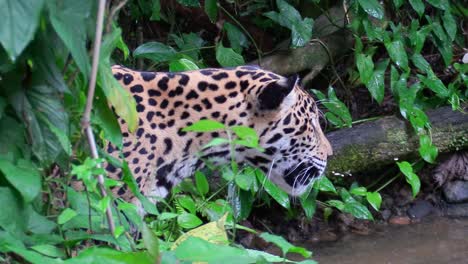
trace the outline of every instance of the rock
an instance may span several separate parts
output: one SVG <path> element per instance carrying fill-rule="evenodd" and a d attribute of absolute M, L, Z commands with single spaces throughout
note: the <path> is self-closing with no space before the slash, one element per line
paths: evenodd
<path fill-rule="evenodd" d="M 389 223 L 395 225 L 407 225 L 411 223 L 411 219 L 409 217 L 405 216 L 393 216 L 389 219 Z"/>
<path fill-rule="evenodd" d="M 454 181 L 448 182 L 443 186 L 443 191 L 446 201 L 450 203 L 459 203 L 468 202 L 468 181 L 465 181 L 458 180 Z"/>
<path fill-rule="evenodd" d="M 381 215 L 383 220 L 386 221 L 390 218 L 391 214 L 391 211 L 388 209 L 383 210 L 381 211 Z"/>
<path fill-rule="evenodd" d="M 468 203 L 465 203 L 461 204 L 449 204 L 446 209 L 445 213 L 447 216 L 454 217 L 468 217 Z"/>
<path fill-rule="evenodd" d="M 419 200 L 415 202 L 407 211 L 408 216 L 412 218 L 422 218 L 428 215 L 432 212 L 434 208 L 431 203 L 425 200 Z"/>

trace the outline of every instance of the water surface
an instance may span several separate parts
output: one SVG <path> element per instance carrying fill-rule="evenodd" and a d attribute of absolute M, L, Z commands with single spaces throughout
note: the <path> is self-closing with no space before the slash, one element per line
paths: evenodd
<path fill-rule="evenodd" d="M 312 249 L 316 260 L 321 264 L 326 264 L 330 263 L 343 264 L 369 263 L 376 264 L 442 264 L 446 263 L 457 264 L 468 264 L 468 219 L 454 219 L 438 217 L 436 218 L 426 219 L 419 223 L 415 224 L 400 226 L 394 226 L 390 225 L 382 227 L 378 231 L 366 236 L 352 234 L 347 235 L 337 242 L 333 242 L 314 244 L 308 244 L 304 246 Z"/>

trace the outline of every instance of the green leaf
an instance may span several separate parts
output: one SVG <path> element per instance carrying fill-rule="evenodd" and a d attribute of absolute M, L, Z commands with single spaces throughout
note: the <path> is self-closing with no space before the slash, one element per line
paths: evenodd
<path fill-rule="evenodd" d="M 263 14 L 268 17 L 282 26 L 290 29 L 291 31 L 292 47 L 302 47 L 308 43 L 312 36 L 313 19 L 309 18 L 302 19 L 300 13 L 292 6 L 283 0 L 276 0 L 277 6 L 280 12 L 268 12 Z"/>
<path fill-rule="evenodd" d="M 397 10 L 403 5 L 405 1 L 403 0 L 393 0 L 394 5 L 396 10 Z"/>
<path fill-rule="evenodd" d="M 189 7 L 200 7 L 200 5 L 199 0 L 177 0 L 177 2 L 184 6 Z"/>
<path fill-rule="evenodd" d="M 147 223 L 143 223 L 142 228 L 142 233 L 143 243 L 148 251 L 148 252 L 153 258 L 154 259 L 158 259 L 159 253 L 159 240 L 157 236 L 154 233 L 146 224 Z"/>
<path fill-rule="evenodd" d="M 412 61 L 415 66 L 422 71 L 427 73 L 432 70 L 430 65 L 429 64 L 421 54 L 413 54 L 413 56 L 411 58 Z"/>
<path fill-rule="evenodd" d="M 420 187 L 420 180 L 418 176 L 414 173 L 411 164 L 405 161 L 401 162 L 397 162 L 397 164 L 400 170 L 405 176 L 406 180 L 410 185 L 412 189 L 413 197 L 414 197 L 419 193 Z"/>
<path fill-rule="evenodd" d="M 362 196 L 366 196 L 367 192 L 367 189 L 364 187 L 355 187 L 350 190 L 350 193 L 355 195 Z"/>
<path fill-rule="evenodd" d="M 117 250 L 101 247 L 90 247 L 80 252 L 78 256 L 68 259 L 60 263 L 69 264 L 96 264 L 100 263 L 119 264 L 128 264 L 132 263 L 145 264 L 153 264 L 157 261 L 146 251 L 130 252 L 117 251 Z M 41 262 L 44 263 L 50 263 L 48 262 Z"/>
<path fill-rule="evenodd" d="M 312 92 L 320 99 L 322 103 L 330 112 L 325 113 L 326 118 L 336 126 L 339 127 L 351 127 L 352 123 L 352 118 L 350 113 L 346 105 L 337 98 L 333 88 L 329 86 L 328 93 L 329 99 L 327 100 L 324 94 L 317 90 L 312 89 Z"/>
<path fill-rule="evenodd" d="M 194 228 L 202 224 L 202 222 L 196 215 L 184 212 L 177 217 L 177 223 L 183 228 L 189 229 Z"/>
<path fill-rule="evenodd" d="M 206 176 L 201 172 L 197 170 L 195 173 L 195 179 L 196 187 L 198 191 L 201 196 L 205 196 L 209 191 L 209 185 Z"/>
<path fill-rule="evenodd" d="M 202 147 L 205 148 L 203 149 L 226 144 L 229 144 L 230 141 L 228 139 L 222 138 L 213 138 L 213 139 Z"/>
<path fill-rule="evenodd" d="M 92 1 L 88 0 L 79 1 L 69 0 L 49 0 L 47 3 L 49 9 L 51 22 L 53 27 L 71 53 L 75 61 L 86 80 L 89 75 L 91 69 L 86 47 L 87 41 L 87 29 L 86 25 L 88 20 L 91 19 Z"/>
<path fill-rule="evenodd" d="M 253 129 L 249 127 L 245 126 L 233 126 L 229 128 L 236 134 L 236 136 L 241 139 L 235 141 L 236 144 L 240 144 L 249 147 L 254 148 L 258 147 L 259 142 L 259 138 L 256 131 Z"/>
<path fill-rule="evenodd" d="M 104 62 L 101 62 L 98 67 L 99 67 L 98 75 L 100 82 L 100 86 L 106 96 L 107 100 L 114 108 L 118 116 L 125 120 L 126 123 L 130 132 L 134 131 L 138 125 L 138 115 L 136 109 L 136 103 L 134 99 L 130 93 L 122 87 L 118 81 L 114 77 L 111 71 L 110 65 Z"/>
<path fill-rule="evenodd" d="M 153 0 L 152 3 L 152 13 L 150 19 L 150 20 L 154 21 L 153 20 L 159 21 L 161 19 L 160 15 L 161 7 L 160 0 Z"/>
<path fill-rule="evenodd" d="M 251 169 L 247 169 L 246 171 L 242 171 L 238 174 L 236 175 L 234 179 L 237 186 L 242 189 L 247 191 L 250 190 L 251 187 L 255 178 L 255 172 Z"/>
<path fill-rule="evenodd" d="M 307 250 L 304 248 L 295 246 L 290 243 L 282 237 L 280 236 L 274 235 L 267 233 L 263 232 L 265 233 L 260 234 L 260 237 L 266 241 L 274 244 L 279 247 L 282 251 L 284 257 L 287 253 L 296 253 L 300 254 L 305 258 L 309 258 L 312 254 L 312 252 Z"/>
<path fill-rule="evenodd" d="M 344 212 L 352 214 L 355 217 L 359 219 L 373 220 L 373 217 L 371 213 L 367 208 L 367 207 L 358 202 L 354 201 L 355 202 L 346 202 L 343 209 L 343 213 Z"/>
<path fill-rule="evenodd" d="M 451 41 L 454 41 L 456 36 L 457 30 L 457 25 L 456 21 L 453 16 L 449 10 L 448 10 L 444 12 L 444 16 L 442 18 L 444 27 Z"/>
<path fill-rule="evenodd" d="M 65 151 L 68 156 L 72 155 L 72 147 L 68 137 L 63 131 L 59 129 L 55 126 L 46 118 L 41 115 L 41 117 L 40 115 L 42 121 L 47 124 L 50 130 L 57 138 L 64 151 Z"/>
<path fill-rule="evenodd" d="M 379 19 L 382 19 L 384 15 L 384 12 L 382 7 L 378 1 L 376 0 L 358 0 L 359 5 L 365 10 L 365 12 L 369 14 L 369 15 Z"/>
<path fill-rule="evenodd" d="M 434 92 L 440 97 L 442 98 L 446 98 L 450 95 L 448 90 L 440 79 L 431 71 L 429 71 L 427 77 L 421 75 L 417 75 L 418 77 L 423 83 L 426 86 Z"/>
<path fill-rule="evenodd" d="M 217 21 L 218 10 L 217 1 L 218 0 L 205 0 L 204 7 L 205 12 L 208 16 L 211 22 L 214 23 Z"/>
<path fill-rule="evenodd" d="M 226 48 L 221 45 L 223 44 L 218 44 L 216 48 L 216 58 L 219 64 L 223 67 L 234 67 L 245 64 L 245 62 L 242 56 L 234 51 L 232 48 Z"/>
<path fill-rule="evenodd" d="M 408 70 L 408 61 L 407 54 L 405 50 L 404 45 L 400 40 L 395 40 L 395 41 L 387 43 L 385 43 L 385 46 L 388 52 L 390 57 L 395 64 L 404 70 Z"/>
<path fill-rule="evenodd" d="M 336 194 L 337 192 L 333 184 L 326 176 L 321 176 L 316 182 L 314 186 L 317 186 L 317 189 L 324 192 L 331 192 Z"/>
<path fill-rule="evenodd" d="M 389 62 L 389 60 L 387 59 L 377 64 L 377 66 L 374 72 L 373 73 L 371 78 L 367 85 L 367 87 L 371 94 L 374 99 L 380 104 L 381 104 L 384 98 L 385 84 L 385 72 Z"/>
<path fill-rule="evenodd" d="M 327 202 L 325 203 L 329 205 L 336 208 L 341 211 L 344 209 L 344 203 L 342 201 L 338 200 L 330 200 L 326 201 Z"/>
<path fill-rule="evenodd" d="M 422 0 L 409 0 L 409 2 L 412 7 L 416 12 L 419 16 L 420 17 L 424 14 L 425 8 L 425 6 Z"/>
<path fill-rule="evenodd" d="M 166 45 L 159 42 L 149 42 L 141 45 L 134 50 L 133 55 L 136 58 L 144 58 L 149 59 L 157 63 L 160 62 L 164 62 L 172 60 L 176 56 L 177 52 L 171 47 Z"/>
<path fill-rule="evenodd" d="M 29 203 L 33 201 L 39 194 L 41 189 L 41 176 L 37 168 L 29 161 L 20 159 L 16 165 L 5 159 L 0 158 L 0 170 L 4 175 L 8 182 L 20 193 L 23 198 L 25 203 Z"/>
<path fill-rule="evenodd" d="M 260 184 L 272 198 L 285 208 L 288 209 L 290 208 L 290 203 L 288 194 L 284 191 L 274 184 L 268 179 L 265 176 L 261 171 L 257 170 L 256 169 L 256 174 L 257 178 L 260 183 Z"/>
<path fill-rule="evenodd" d="M 171 61 L 169 65 L 169 70 L 172 72 L 188 71 L 193 70 L 198 70 L 199 68 L 194 62 L 190 60 L 185 58 L 181 58 L 181 59 Z"/>
<path fill-rule="evenodd" d="M 433 6 L 440 9 L 444 10 L 448 10 L 450 7 L 449 1 L 447 0 L 425 0 Z"/>
<path fill-rule="evenodd" d="M 38 244 L 40 245 L 35 245 L 30 248 L 34 250 L 37 252 L 42 254 L 43 255 L 56 258 L 65 258 L 65 252 L 61 249 L 52 245 L 44 244 Z"/>
<path fill-rule="evenodd" d="M 26 231 L 27 223 L 27 215 L 23 205 L 25 203 L 21 199 L 13 189 L 8 187 L 0 187 L 0 205 L 3 209 L 0 215 L 0 227 L 4 230 L 14 232 L 14 233 Z M 0 230 L 0 250 L 3 243 Z"/>
<path fill-rule="evenodd" d="M 356 59 L 356 63 L 360 76 L 361 82 L 366 85 L 368 84 L 372 77 L 374 68 L 374 64 L 370 55 L 358 54 L 357 53 Z"/>
<path fill-rule="evenodd" d="M 67 208 L 63 211 L 62 211 L 58 217 L 57 223 L 61 225 L 64 224 L 72 219 L 76 216 L 77 216 L 77 212 L 72 209 L 68 208 Z"/>
<path fill-rule="evenodd" d="M 226 128 L 225 127 L 225 125 L 219 122 L 211 120 L 200 120 L 189 126 L 182 129 L 182 131 L 189 132 L 209 132 L 218 130 Z"/>
<path fill-rule="evenodd" d="M 184 195 L 183 196 L 179 196 L 176 200 L 179 205 L 186 209 L 192 214 L 196 214 L 196 205 L 194 201 L 190 196 Z"/>
<path fill-rule="evenodd" d="M 316 211 L 316 206 L 317 208 L 316 201 L 317 190 L 312 190 L 310 194 L 305 197 L 305 199 L 302 195 L 300 198 L 301 207 L 302 207 L 307 218 L 308 219 L 312 219 Z"/>
<path fill-rule="evenodd" d="M 370 205 L 377 211 L 379 210 L 381 205 L 382 199 L 380 193 L 376 192 L 367 192 L 366 194 L 366 198 Z"/>
<path fill-rule="evenodd" d="M 44 0 L 2 0 L 0 3 L 0 15 L 4 20 L 0 29 L 0 42 L 12 61 L 14 62 L 33 38 L 37 28 Z"/>
<path fill-rule="evenodd" d="M 109 206 L 111 201 L 110 196 L 106 196 L 99 200 L 95 207 L 99 212 L 104 213 Z"/>
<path fill-rule="evenodd" d="M 247 38 L 244 33 L 237 28 L 237 27 L 232 24 L 228 22 L 225 22 L 223 26 L 224 30 L 226 30 L 227 34 L 230 44 L 234 51 L 238 52 L 236 53 L 241 53 L 242 51 L 242 47 L 247 48 L 248 46 L 248 42 Z"/>
<path fill-rule="evenodd" d="M 411 44 L 414 47 L 413 50 L 415 54 L 419 54 L 424 46 L 424 44 L 428 34 L 431 32 L 432 28 L 431 26 L 427 25 L 420 28 L 420 30 L 416 30 L 416 28 L 419 28 L 419 24 L 417 21 L 419 20 L 414 20 L 411 26 L 415 28 L 415 29 L 411 31 L 409 36 Z"/>
<path fill-rule="evenodd" d="M 430 163 L 435 163 L 435 159 L 437 158 L 438 152 L 438 148 L 433 145 L 431 140 L 429 136 L 427 135 L 421 135 L 419 139 L 420 144 L 419 151 L 420 154 L 422 158 L 426 161 Z"/>

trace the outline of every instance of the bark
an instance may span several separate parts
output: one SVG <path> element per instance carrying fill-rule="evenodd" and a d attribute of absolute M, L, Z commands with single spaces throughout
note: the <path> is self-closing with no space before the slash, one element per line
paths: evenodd
<path fill-rule="evenodd" d="M 357 125 L 351 128 L 342 129 L 326 134 L 333 148 L 334 154 L 329 160 L 328 174 L 331 175 L 336 172 L 344 174 L 377 170 L 394 163 L 395 159 L 403 160 L 418 156 L 419 139 L 408 122 L 395 116 L 391 116 L 382 118 L 378 120 Z M 468 115 L 457 111 L 453 112 L 449 106 L 427 112 L 432 124 L 432 137 L 434 145 L 439 149 L 439 153 L 454 151 L 468 148 Z"/>

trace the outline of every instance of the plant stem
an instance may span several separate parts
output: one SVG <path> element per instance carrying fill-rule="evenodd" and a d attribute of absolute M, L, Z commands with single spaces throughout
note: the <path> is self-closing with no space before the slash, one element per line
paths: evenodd
<path fill-rule="evenodd" d="M 100 50 L 102 38 L 103 28 L 104 12 L 106 4 L 106 0 L 99 0 L 98 11 L 97 18 L 92 62 L 91 77 L 89 82 L 87 98 L 85 110 L 81 122 L 82 126 L 85 131 L 90 148 L 91 152 L 91 156 L 95 159 L 99 158 L 96 144 L 95 139 L 92 128 L 90 124 L 90 119 L 96 85 L 98 66 L 100 55 Z M 106 216 L 110 232 L 114 237 L 115 231 L 115 226 L 110 205 L 108 205 L 106 209 Z M 102 196 L 105 197 L 107 196 L 107 192 L 104 186 L 104 175 L 98 175 L 97 177 L 100 191 Z"/>

